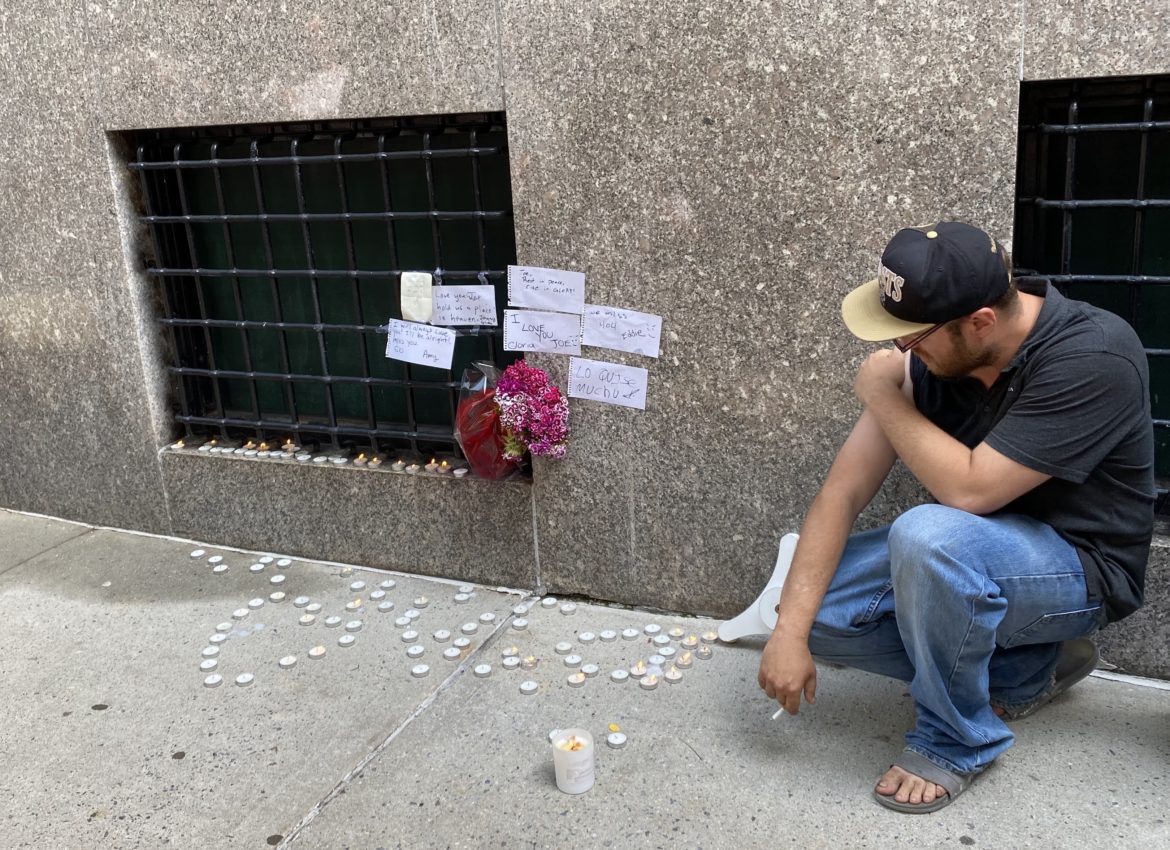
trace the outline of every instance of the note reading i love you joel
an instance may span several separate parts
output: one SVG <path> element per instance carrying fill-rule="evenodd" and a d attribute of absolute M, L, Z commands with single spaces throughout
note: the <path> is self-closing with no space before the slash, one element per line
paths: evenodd
<path fill-rule="evenodd" d="M 634 353 L 657 358 L 659 354 L 662 320 L 660 316 L 609 306 L 585 304 L 583 344 Z"/>
<path fill-rule="evenodd" d="M 648 374 L 645 368 L 574 357 L 570 359 L 568 394 L 571 398 L 584 399 L 645 410 Z"/>
<path fill-rule="evenodd" d="M 447 326 L 498 326 L 495 296 L 495 288 L 490 285 L 470 285 L 468 286 L 437 286 L 432 288 L 433 296 L 433 314 L 430 321 L 432 325 Z"/>
<path fill-rule="evenodd" d="M 579 272 L 533 267 L 509 265 L 507 269 L 509 305 L 514 306 L 581 314 L 584 310 L 585 276 Z"/>
<path fill-rule="evenodd" d="M 581 336 L 581 315 L 530 310 L 505 310 L 504 339 L 504 350 L 553 353 L 558 354 L 580 354 Z"/>
<path fill-rule="evenodd" d="M 451 369 L 456 332 L 449 329 L 413 322 L 390 319 L 388 323 L 388 339 L 385 357 L 414 364 L 442 369 Z"/>

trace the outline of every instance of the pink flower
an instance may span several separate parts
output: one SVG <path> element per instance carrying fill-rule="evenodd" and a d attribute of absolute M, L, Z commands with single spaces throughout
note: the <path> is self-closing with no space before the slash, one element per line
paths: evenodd
<path fill-rule="evenodd" d="M 521 461 L 526 452 L 560 459 L 565 456 L 569 434 L 568 415 L 568 402 L 557 386 L 550 383 L 547 373 L 520 360 L 506 368 L 496 387 L 495 399 L 500 415 L 500 425 L 504 429 L 505 454 L 510 460 Z"/>

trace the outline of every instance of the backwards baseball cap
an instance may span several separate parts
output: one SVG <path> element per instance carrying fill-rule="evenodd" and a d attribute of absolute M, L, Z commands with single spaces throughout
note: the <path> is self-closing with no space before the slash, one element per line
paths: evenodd
<path fill-rule="evenodd" d="M 878 277 L 863 284 L 848 294 L 842 302 L 842 317 L 852 334 L 866 341 L 885 341 L 922 332 L 934 326 L 969 314 L 998 300 L 1009 288 L 1010 276 L 1002 248 L 984 231 L 961 222 L 940 222 L 932 226 L 901 229 L 887 245 L 879 263 Z"/>

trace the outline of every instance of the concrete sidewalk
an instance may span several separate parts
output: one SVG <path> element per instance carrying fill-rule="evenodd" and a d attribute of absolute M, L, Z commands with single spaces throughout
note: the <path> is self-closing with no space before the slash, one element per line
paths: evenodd
<path fill-rule="evenodd" d="M 1162 847 L 1170 845 L 1170 693 L 1159 683 L 1091 678 L 1040 714 L 1017 725 L 1018 743 L 955 804 L 932 816 L 908 817 L 887 811 L 869 800 L 872 784 L 898 750 L 913 711 L 904 684 L 852 671 L 822 669 L 816 707 L 771 721 L 773 708 L 754 683 L 759 644 L 716 645 L 711 660 L 696 660 L 679 683 L 643 690 L 634 679 L 618 685 L 608 674 L 652 654 L 646 624 L 698 634 L 714 626 L 710 621 L 579 603 L 571 616 L 521 593 L 476 587 L 469 601 L 457 602 L 458 583 L 303 561 L 251 571 L 261 556 L 212 546 L 154 538 L 0 511 L 0 674 L 6 687 L 0 754 L 0 848 L 578 848 L 973 847 L 1002 848 Z M 548 732 L 580 725 L 598 737 L 596 787 L 580 797 L 555 788 Z M 601 670 L 581 688 L 569 688 L 560 641 Z M 227 634 L 216 659 L 224 684 L 208 689 L 199 666 L 214 634 Z M 536 670 L 504 670 L 501 652 L 510 645 L 540 660 Z M 466 622 L 480 624 L 457 661 L 442 657 Z M 326 627 L 327 616 L 363 621 L 350 648 L 338 644 L 347 627 Z M 583 642 L 582 633 L 637 628 L 637 639 Z M 303 595 L 324 606 L 308 626 L 292 599 Z M 514 606 L 534 602 L 525 631 L 512 628 Z M 395 623 L 423 595 L 430 600 L 409 628 Z M 629 737 L 620 751 L 603 744 L 611 722 Z M 540 685 L 536 695 L 522 695 L 519 684 L 529 678 Z M 213 574 L 210 555 L 221 555 L 229 570 Z M 383 581 L 395 582 L 382 599 L 369 599 Z M 256 677 L 247 688 L 234 683 L 242 672 Z M 320 644 L 327 655 L 312 661 L 307 650 Z M 480 663 L 493 667 L 486 679 L 472 674 Z M 431 668 L 423 679 L 410 674 L 420 662 Z M 291 670 L 277 666 L 289 654 L 298 658 Z M 423 646 L 421 658 L 407 658 L 411 644 Z"/>

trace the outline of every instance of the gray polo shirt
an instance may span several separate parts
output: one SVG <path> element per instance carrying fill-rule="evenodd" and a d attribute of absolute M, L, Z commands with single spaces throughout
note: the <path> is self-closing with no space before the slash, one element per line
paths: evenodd
<path fill-rule="evenodd" d="M 944 379 L 932 376 L 916 356 L 910 361 L 916 407 L 930 420 L 972 449 L 983 440 L 1002 455 L 1053 477 L 1004 507 L 1001 511 L 1028 515 L 1047 524 L 1077 549 L 1084 568 L 1090 601 L 1102 601 L 1109 621 L 1120 619 L 1140 607 L 1153 524 L 1153 441 L 1147 358 L 1133 329 L 1117 315 L 1065 297 L 1044 284 L 1035 294 L 1046 297 L 1036 323 L 1014 358 L 990 389 L 974 378 Z"/>

